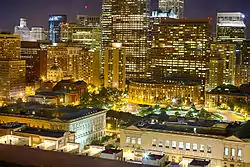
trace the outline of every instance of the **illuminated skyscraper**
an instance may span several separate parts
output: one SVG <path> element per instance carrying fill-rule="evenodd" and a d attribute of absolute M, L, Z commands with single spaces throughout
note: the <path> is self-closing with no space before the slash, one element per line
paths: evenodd
<path fill-rule="evenodd" d="M 149 0 L 128 0 L 124 1 L 118 0 L 103 0 L 102 13 L 101 27 L 102 33 L 102 42 L 101 46 L 103 55 L 104 48 L 108 46 L 112 41 L 113 39 L 117 39 L 122 43 L 122 47 L 125 49 L 126 59 L 126 79 L 137 78 L 143 78 L 145 74 L 146 63 L 147 53 L 147 31 L 149 23 Z"/>
<path fill-rule="evenodd" d="M 208 80 L 209 86 L 207 87 L 211 90 L 223 84 L 223 68 L 224 62 L 222 58 L 220 57 L 216 57 L 212 56 L 214 57 L 210 57 L 209 64 L 209 82 Z"/>
<path fill-rule="evenodd" d="M 155 80 L 171 78 L 189 78 L 191 81 L 193 77 L 194 78 L 202 80 L 202 85 L 205 85 L 205 80 L 207 79 L 208 73 L 209 47 L 211 31 L 211 25 L 209 24 L 209 20 L 190 20 L 158 18 L 151 18 L 153 19 L 151 27 L 150 37 L 150 41 L 149 41 L 152 45 L 149 51 L 149 70 L 147 74 L 149 78 Z"/>
<path fill-rule="evenodd" d="M 220 57 L 223 62 L 222 67 L 223 71 L 220 75 L 223 82 L 223 84 L 235 84 L 236 60 L 236 45 L 232 43 L 218 42 L 214 43 L 211 43 L 211 57 Z M 213 76 L 208 76 L 211 77 Z"/>
<path fill-rule="evenodd" d="M 82 15 L 77 15 L 76 21 L 77 19 L 77 24 L 83 26 L 98 27 L 100 26 L 100 16 L 96 16 Z"/>
<path fill-rule="evenodd" d="M 104 54 L 104 87 L 114 87 L 124 91 L 126 82 L 125 75 L 126 74 L 125 72 L 126 58 L 124 50 L 122 47 L 122 44 L 114 41 L 110 47 L 106 47 Z"/>
<path fill-rule="evenodd" d="M 52 43 L 56 43 L 60 42 L 60 23 L 66 23 L 67 21 L 67 16 L 65 15 L 50 15 L 49 18 L 49 39 Z"/>
<path fill-rule="evenodd" d="M 184 0 L 159 0 L 159 9 L 164 12 L 169 12 L 167 13 L 174 12 L 177 16 L 177 18 L 183 18 L 184 16 Z"/>
<path fill-rule="evenodd" d="M 243 13 L 237 12 L 221 12 L 217 13 L 217 21 L 216 32 L 217 40 L 220 41 L 231 41 L 235 42 L 242 41 L 246 39 L 246 26 L 244 22 L 245 18 L 245 16 Z"/>
<path fill-rule="evenodd" d="M 26 61 L 26 81 L 27 83 L 31 83 L 34 82 L 40 78 L 46 77 L 47 73 L 47 49 L 42 47 L 41 46 L 39 42 L 34 42 L 22 41 L 21 44 L 21 59 Z"/>
<path fill-rule="evenodd" d="M 243 42 L 246 38 L 246 33 L 245 16 L 243 13 L 239 12 L 218 12 L 217 14 L 217 18 L 216 33 L 217 41 L 221 41 L 229 43 L 234 43 L 236 46 L 236 55 L 235 60 L 236 58 L 235 65 L 235 76 L 236 80 L 240 80 L 241 76 L 241 68 L 243 52 Z M 237 85 L 240 82 L 236 82 Z"/>
<path fill-rule="evenodd" d="M 14 34 L 19 35 L 20 35 L 20 40 L 23 41 L 30 41 L 30 30 L 27 26 L 27 20 L 24 18 L 20 18 L 20 24 L 19 26 L 15 26 L 14 30 Z"/>
<path fill-rule="evenodd" d="M 0 34 L 0 89 L 0 106 L 4 103 L 6 103 L 13 102 L 19 98 L 24 98 L 25 96 L 25 74 L 26 69 L 25 60 L 21 60 L 20 53 L 20 37 L 16 35 L 4 34 Z"/>

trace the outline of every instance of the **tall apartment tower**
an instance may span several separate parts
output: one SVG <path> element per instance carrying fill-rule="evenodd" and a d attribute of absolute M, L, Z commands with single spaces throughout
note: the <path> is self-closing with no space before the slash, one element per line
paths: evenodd
<path fill-rule="evenodd" d="M 101 44 L 102 50 L 102 58 L 103 60 L 104 52 L 105 48 L 114 40 L 118 40 L 122 43 L 122 47 L 125 49 L 126 59 L 126 79 L 139 78 L 143 78 L 145 74 L 146 63 L 147 55 L 147 31 L 149 23 L 149 0 L 128 0 L 124 1 L 118 0 L 103 0 L 102 13 L 101 22 L 102 40 Z"/>
<path fill-rule="evenodd" d="M 195 78 L 201 80 L 203 85 L 205 85 L 205 82 L 208 78 L 208 63 L 210 42 L 211 30 L 211 25 L 207 19 L 203 20 L 183 19 L 168 19 L 160 17 L 160 18 L 154 17 L 152 22 L 149 42 L 152 44 L 151 48 L 149 51 L 149 66 L 147 74 L 149 79 L 156 80 L 160 80 L 176 78 L 187 78 L 191 80 Z"/>
<path fill-rule="evenodd" d="M 104 87 L 114 87 L 116 88 L 124 91 L 125 90 L 126 78 L 125 80 L 126 68 L 125 70 L 126 62 L 126 58 L 124 50 L 122 47 L 122 44 L 118 42 L 113 42 L 109 48 L 108 46 L 105 50 L 104 57 Z"/>
<path fill-rule="evenodd" d="M 25 60 L 21 60 L 20 51 L 20 36 L 16 35 L 6 34 L 0 34 L 0 89 L 0 106 L 4 104 L 9 103 L 15 102 L 18 98 L 24 98 L 25 96 L 25 81 L 26 65 Z"/>
<path fill-rule="evenodd" d="M 178 19 L 179 17 L 179 19 L 184 17 L 184 0 L 159 0 L 159 9 L 164 12 L 169 12 L 167 13 L 174 12 L 175 14 L 175 16 L 176 14 Z"/>

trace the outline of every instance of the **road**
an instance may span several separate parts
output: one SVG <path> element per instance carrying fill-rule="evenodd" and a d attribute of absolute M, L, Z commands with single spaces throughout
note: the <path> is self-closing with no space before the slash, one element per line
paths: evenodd
<path fill-rule="evenodd" d="M 236 114 L 230 111 L 226 110 L 221 110 L 214 108 L 209 108 L 208 111 L 220 114 L 226 118 L 226 121 L 245 121 L 244 117 L 240 115 L 236 115 Z"/>

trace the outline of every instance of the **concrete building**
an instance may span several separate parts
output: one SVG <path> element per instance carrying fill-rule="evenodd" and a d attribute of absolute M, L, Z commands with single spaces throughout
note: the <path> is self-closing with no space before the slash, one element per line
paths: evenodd
<path fill-rule="evenodd" d="M 64 72 L 63 74 L 62 68 L 59 67 L 57 63 L 56 63 L 51 67 L 49 67 L 51 68 L 47 70 L 47 75 L 46 77 L 48 81 L 51 81 L 56 83 L 57 82 L 61 81 L 64 77 Z"/>
<path fill-rule="evenodd" d="M 31 40 L 30 31 L 30 30 L 27 25 L 27 20 L 24 18 L 20 18 L 20 24 L 19 26 L 15 26 L 14 30 L 14 34 L 16 35 L 20 35 L 21 42 L 22 41 L 29 41 Z"/>
<path fill-rule="evenodd" d="M 75 82 L 72 80 L 61 80 L 51 89 L 38 89 L 35 93 L 35 94 L 28 97 L 28 101 L 33 102 L 38 102 L 42 104 L 47 104 L 52 105 L 50 104 L 57 105 L 79 105 L 81 96 L 87 91 L 87 84 L 83 81 L 79 81 Z"/>
<path fill-rule="evenodd" d="M 76 16 L 77 24 L 83 26 L 98 27 L 100 26 L 100 16 L 96 16 L 84 15 L 79 14 Z"/>
<path fill-rule="evenodd" d="M 198 160 L 206 163 L 204 166 L 214 167 L 219 166 L 229 167 L 234 166 L 250 166 L 250 157 L 248 156 L 250 153 L 250 143 L 249 138 L 250 136 L 248 131 L 250 124 L 250 122 L 239 124 L 218 123 L 200 124 L 196 123 L 178 124 L 171 123 L 159 124 L 158 123 L 152 124 L 144 122 L 134 126 L 133 125 L 121 130 L 120 139 L 120 145 L 124 152 L 124 157 L 127 159 L 142 161 L 143 155 L 150 154 L 165 155 L 166 160 L 174 162 L 181 166 L 197 166 L 198 163 L 193 162 Z"/>
<path fill-rule="evenodd" d="M 20 37 L 19 35 L 5 34 L 0 34 L 0 59 L 20 59 L 20 45 L 21 45 L 20 41 Z"/>
<path fill-rule="evenodd" d="M 242 55 L 239 67 L 239 70 L 236 76 L 236 79 L 235 84 L 238 86 L 242 84 L 244 84 L 250 82 L 250 40 L 245 40 L 243 43 Z"/>
<path fill-rule="evenodd" d="M 211 57 L 219 57 L 222 59 L 223 63 L 221 67 L 223 70 L 223 72 L 217 75 L 221 75 L 221 78 L 223 78 L 223 84 L 235 84 L 236 70 L 236 44 L 232 43 L 231 44 L 227 42 L 218 42 L 216 43 L 211 43 L 211 47 L 210 45 L 211 51 Z"/>
<path fill-rule="evenodd" d="M 75 133 L 73 132 L 68 132 L 60 130 L 52 130 L 33 128 L 27 127 L 27 125 L 25 124 L 21 124 L 17 122 L 13 122 L 5 124 L 0 124 L 0 131 L 5 131 L 6 135 L 0 136 L 0 144 L 7 144 L 21 146 L 27 146 L 38 149 L 64 152 L 73 153 L 79 153 L 80 144 L 75 143 Z"/>
<path fill-rule="evenodd" d="M 242 41 L 246 39 L 246 33 L 245 16 L 243 13 L 239 12 L 218 12 L 217 15 L 216 35 L 218 41 L 234 41 L 234 42 L 238 41 Z"/>
<path fill-rule="evenodd" d="M 47 49 L 41 47 L 40 43 L 36 42 L 21 41 L 21 59 L 26 61 L 26 82 L 29 83 L 34 82 L 39 79 L 41 78 L 45 78 L 47 75 Z"/>
<path fill-rule="evenodd" d="M 24 98 L 25 96 L 25 88 L 26 82 L 25 78 L 26 70 L 26 65 L 25 60 L 21 60 L 20 53 L 20 37 L 16 35 L 4 34 L 0 34 L 0 70 L 0 88 L 1 86 L 0 95 L 0 106 L 6 103 L 13 102 L 19 98 Z"/>
<path fill-rule="evenodd" d="M 38 26 L 36 27 L 32 27 L 30 33 L 31 39 L 35 41 L 43 41 L 47 39 L 47 37 L 45 31 L 43 27 L 38 27 Z"/>
<path fill-rule="evenodd" d="M 202 85 L 205 86 L 205 82 L 208 78 L 208 65 L 210 53 L 210 45 L 211 27 L 210 20 L 204 19 L 205 20 L 182 19 L 170 19 L 162 17 L 152 17 L 151 20 L 149 42 L 151 46 L 148 53 L 147 74 L 148 79 L 156 80 L 163 79 L 167 77 L 171 77 L 176 78 L 180 76 L 191 77 L 195 77 L 199 78 L 203 81 Z"/>
<path fill-rule="evenodd" d="M 106 123 L 106 111 L 101 109 L 90 109 L 64 108 L 57 108 L 54 106 L 50 106 L 32 102 L 28 103 L 11 105 L 4 108 L 0 108 L 1 112 L 0 117 L 0 123 L 18 122 L 22 123 L 26 123 L 29 127 L 33 127 L 45 129 L 58 130 L 70 131 L 75 132 L 75 141 L 80 144 L 80 148 L 83 149 L 86 145 L 90 144 L 94 140 L 99 140 L 105 135 Z M 23 108 L 23 111 L 32 116 L 23 115 L 17 112 L 11 112 L 16 111 L 20 108 Z"/>
<path fill-rule="evenodd" d="M 100 27 L 96 26 L 85 26 L 72 23 L 63 23 L 65 24 L 60 24 L 60 30 L 61 28 L 60 34 L 61 38 L 60 36 L 62 42 L 70 42 L 77 43 L 83 45 L 87 48 L 92 49 L 96 48 L 100 49 L 100 35 L 101 37 Z"/>
<path fill-rule="evenodd" d="M 129 0 L 125 1 L 115 0 L 104 0 L 102 5 L 101 28 L 102 33 L 101 36 L 101 42 L 102 60 L 103 62 L 104 51 L 107 46 L 114 40 L 119 40 L 122 44 L 125 50 L 126 58 L 126 79 L 139 78 L 145 77 L 145 73 L 147 54 L 147 47 L 148 49 L 147 40 L 147 33 L 149 22 L 149 6 L 150 4 L 148 0 Z"/>
<path fill-rule="evenodd" d="M 67 21 L 67 16 L 65 15 L 50 15 L 49 18 L 49 30 L 48 39 L 53 43 L 59 43 L 61 41 L 60 36 L 60 24 L 62 23 L 66 23 Z"/>
<path fill-rule="evenodd" d="M 180 19 L 184 18 L 184 0 L 159 0 L 159 9 L 162 11 L 171 13 L 169 12 L 173 11 L 174 12 L 178 19 Z"/>
<path fill-rule="evenodd" d="M 116 88 L 124 91 L 125 90 L 126 80 L 126 58 L 125 51 L 122 47 L 122 44 L 118 42 L 113 42 L 109 48 L 108 46 L 105 50 L 104 55 L 104 87 L 114 87 Z"/>
<path fill-rule="evenodd" d="M 194 81 L 195 82 L 185 81 L 187 82 L 181 81 L 177 81 L 173 83 L 174 82 L 171 78 L 169 82 L 160 82 L 149 80 L 135 80 L 130 82 L 129 85 L 128 96 L 129 94 L 129 101 L 133 103 L 144 104 L 152 105 L 161 104 L 166 104 L 171 103 L 174 99 L 177 100 L 177 99 L 188 103 L 203 103 L 204 101 L 204 92 L 202 89 L 201 80 L 200 82 Z"/>
<path fill-rule="evenodd" d="M 209 64 L 209 82 L 208 80 L 209 85 L 208 88 L 210 89 L 217 88 L 215 87 L 219 86 L 223 84 L 223 66 L 225 61 L 220 57 L 214 56 L 212 57 L 210 57 Z"/>

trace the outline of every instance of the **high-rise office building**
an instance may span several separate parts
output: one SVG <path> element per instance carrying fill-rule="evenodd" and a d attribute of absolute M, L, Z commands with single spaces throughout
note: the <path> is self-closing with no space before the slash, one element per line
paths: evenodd
<path fill-rule="evenodd" d="M 116 0 L 103 0 L 101 23 L 102 39 L 101 48 L 102 46 L 102 57 L 104 49 L 108 46 L 110 42 L 115 39 L 119 40 L 122 44 L 122 46 L 125 50 L 126 58 L 126 79 L 137 78 L 143 78 L 145 74 L 146 63 L 147 53 L 147 31 L 149 23 L 149 0 L 128 0 L 124 1 Z"/>
<path fill-rule="evenodd" d="M 101 34 L 100 27 L 96 26 L 84 26 L 72 23 L 64 23 L 66 24 L 61 24 L 60 26 L 61 32 L 60 30 L 61 36 L 61 38 L 60 36 L 62 42 L 69 42 L 81 44 L 88 48 L 94 49 L 95 48 L 100 48 L 100 38 Z"/>
<path fill-rule="evenodd" d="M 0 95 L 0 105 L 4 104 L 5 103 L 13 102 L 19 98 L 24 98 L 25 96 L 25 74 L 26 69 L 25 60 L 21 60 L 20 53 L 20 37 L 16 35 L 6 34 L 0 34 L 0 88 L 1 86 Z"/>
<path fill-rule="evenodd" d="M 66 23 L 67 21 L 67 16 L 65 15 L 50 15 L 49 18 L 49 38 L 48 36 L 49 40 L 53 43 L 57 43 L 60 42 L 60 24 L 62 23 Z"/>
<path fill-rule="evenodd" d="M 184 0 L 159 0 L 159 8 L 161 11 L 170 13 L 173 12 L 179 19 L 184 17 Z"/>
<path fill-rule="evenodd" d="M 223 60 L 223 64 L 222 66 L 223 70 L 222 74 L 220 74 L 223 80 L 223 84 L 235 84 L 236 63 L 236 44 L 227 42 L 218 42 L 214 43 L 211 43 L 211 57 L 219 57 Z M 211 77 L 213 76 L 208 76 Z"/>
<path fill-rule="evenodd" d="M 4 34 L 0 34 L 0 59 L 20 59 L 20 36 L 18 35 Z"/>
<path fill-rule="evenodd" d="M 34 82 L 40 78 L 43 78 L 47 76 L 47 49 L 42 47 L 41 46 L 39 42 L 34 42 L 22 41 L 21 44 L 21 59 L 26 61 L 26 81 L 27 83 L 31 83 Z"/>
<path fill-rule="evenodd" d="M 217 56 L 219 57 L 212 56 L 211 58 L 210 56 L 209 65 L 209 76 L 208 85 L 209 83 L 208 89 L 211 90 L 223 84 L 223 71 L 224 61 L 221 57 Z"/>
<path fill-rule="evenodd" d="M 216 33 L 217 41 L 221 41 L 231 43 L 235 43 L 236 47 L 235 76 L 236 80 L 240 80 L 241 76 L 241 68 L 243 52 L 243 42 L 246 38 L 246 33 L 245 16 L 243 13 L 239 12 L 218 12 L 217 14 L 217 18 Z"/>
<path fill-rule="evenodd" d="M 122 47 L 122 44 L 118 42 L 113 42 L 109 48 L 108 46 L 105 50 L 104 55 L 104 87 L 113 87 L 124 91 L 125 89 L 126 80 L 125 77 L 126 71 L 125 73 L 126 67 L 126 60 L 125 51 Z"/>
<path fill-rule="evenodd" d="M 190 79 L 194 78 L 202 80 L 202 85 L 205 85 L 205 80 L 208 79 L 208 67 L 210 42 L 211 30 L 211 26 L 208 20 L 192 20 L 173 19 L 159 18 L 155 17 L 150 19 L 152 19 L 150 34 L 149 43 L 151 43 L 151 48 L 149 51 L 149 66 L 147 72 L 148 78 L 155 80 L 163 80 L 167 78 L 181 78 L 185 77 Z"/>
<path fill-rule="evenodd" d="M 30 30 L 27 25 L 27 20 L 24 18 L 20 18 L 20 24 L 19 26 L 15 26 L 14 30 L 14 34 L 19 35 L 20 35 L 21 42 L 22 41 L 30 41 Z"/>
<path fill-rule="evenodd" d="M 246 83 L 250 82 L 250 40 L 245 40 L 243 43 L 242 55 L 239 67 L 238 75 L 236 75 L 236 85 L 239 86 L 242 84 L 246 84 Z"/>
<path fill-rule="evenodd" d="M 244 22 L 245 20 L 245 16 L 243 13 L 237 12 L 218 12 L 217 15 L 217 21 L 216 32 L 217 40 L 220 41 L 231 41 L 235 42 L 242 41 L 246 39 L 246 26 Z"/>
<path fill-rule="evenodd" d="M 30 33 L 30 34 L 32 41 L 41 41 L 46 40 L 46 35 L 45 31 L 43 27 L 32 27 Z"/>
<path fill-rule="evenodd" d="M 77 20 L 77 24 L 83 26 L 98 27 L 100 26 L 100 16 L 96 16 L 82 15 L 78 14 L 76 20 Z"/>

